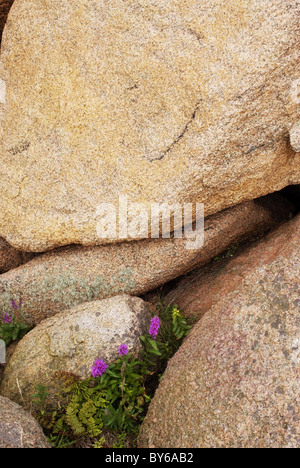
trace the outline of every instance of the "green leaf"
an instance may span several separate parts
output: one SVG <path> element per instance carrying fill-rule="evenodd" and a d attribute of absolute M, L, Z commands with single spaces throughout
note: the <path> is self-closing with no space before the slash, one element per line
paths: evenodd
<path fill-rule="evenodd" d="M 116 378 L 117 379 L 121 378 L 119 377 L 121 376 L 112 371 L 108 369 L 106 372 L 107 374 L 111 376 Z"/>
<path fill-rule="evenodd" d="M 157 343 L 155 340 L 149 340 L 149 342 L 154 349 L 158 351 L 159 351 Z"/>
<path fill-rule="evenodd" d="M 18 328 L 17 330 L 16 328 L 12 333 L 12 339 L 13 341 L 17 340 L 19 332 Z"/>

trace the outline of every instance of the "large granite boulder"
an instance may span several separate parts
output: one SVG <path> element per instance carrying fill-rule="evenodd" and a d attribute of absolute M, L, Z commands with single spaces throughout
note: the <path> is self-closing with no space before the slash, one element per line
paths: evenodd
<path fill-rule="evenodd" d="M 289 132 L 299 118 L 298 105 L 291 90 L 300 73 L 299 48 L 299 2 L 295 0 L 167 0 L 121 2 L 117 0 L 16 0 L 10 12 L 3 37 L 1 57 L 1 117 L 2 125 L 0 197 L 1 212 L 0 235 L 18 249 L 39 252 L 69 244 L 92 245 L 121 240 L 120 232 L 106 240 L 96 233 L 99 220 L 97 209 L 100 203 L 111 203 L 118 209 L 120 195 L 127 196 L 129 202 L 143 203 L 148 208 L 155 202 L 163 203 L 204 202 L 208 216 L 246 200 L 253 199 L 300 181 L 300 155 L 290 147 Z"/>
<path fill-rule="evenodd" d="M 108 366 L 118 357 L 118 352 L 120 344 L 127 344 L 129 352 L 137 356 L 142 347 L 139 337 L 147 333 L 151 316 L 148 305 L 141 299 L 123 295 L 101 301 L 86 303 L 44 321 L 35 328 L 19 342 L 5 370 L 4 379 L 1 386 L 1 394 L 21 404 L 32 402 L 32 396 L 35 392 L 35 387 L 40 384 L 45 385 L 52 396 L 59 387 L 59 382 L 56 381 L 55 376 L 61 373 L 69 373 L 84 379 L 91 376 L 91 368 L 95 361 L 99 359 L 104 360 Z"/>
<path fill-rule="evenodd" d="M 215 256 L 236 242 L 262 233 L 288 218 L 293 209 L 292 205 L 280 197 L 272 196 L 258 201 L 248 202 L 214 215 L 205 221 L 205 241 L 202 249 L 187 250 L 187 239 L 154 239 L 115 245 L 91 247 L 70 246 L 39 256 L 28 263 L 0 276 L 0 309 L 4 312 L 10 311 L 10 301 L 23 299 L 22 312 L 29 324 L 35 324 L 50 316 L 79 304 L 112 296 L 125 292 L 132 295 L 138 296 L 152 290 L 157 287 L 208 262 Z"/>
<path fill-rule="evenodd" d="M 41 428 L 35 419 L 20 406 L 6 398 L 0 396 L 0 448 L 16 448 L 20 449 L 27 448 L 51 448 Z"/>
<path fill-rule="evenodd" d="M 299 283 L 300 261 L 300 215 L 294 220 L 280 228 L 253 249 L 248 271 L 243 271 L 243 279 L 235 289 L 227 294 L 205 314 L 195 327 L 178 352 L 170 362 L 153 400 L 141 429 L 139 439 L 139 447 L 173 447 L 280 448 L 299 448 L 300 442 L 299 408 L 300 402 L 300 377 L 299 373 L 300 357 L 300 287 Z M 246 255 L 244 262 L 250 261 Z"/>

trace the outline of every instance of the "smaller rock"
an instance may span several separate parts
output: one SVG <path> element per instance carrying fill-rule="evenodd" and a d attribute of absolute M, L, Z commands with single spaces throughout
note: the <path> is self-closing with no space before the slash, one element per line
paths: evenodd
<path fill-rule="evenodd" d="M 21 265 L 25 263 L 31 259 L 36 255 L 31 253 L 22 252 L 9 245 L 5 239 L 0 238 L 0 274 L 4 273 Z"/>
<path fill-rule="evenodd" d="M 118 357 L 118 349 L 121 344 L 127 344 L 130 353 L 137 355 L 142 347 L 139 337 L 147 332 L 150 321 L 150 316 L 147 304 L 141 299 L 122 295 L 100 301 L 86 303 L 61 313 L 44 321 L 23 338 L 18 345 L 5 370 L 5 374 L 1 389 L 1 394 L 21 404 L 30 403 L 37 385 L 45 385 L 52 395 L 57 391 L 57 383 L 53 377 L 56 373 L 69 373 L 83 379 L 88 378 L 91 374 L 91 367 L 96 359 L 103 359 L 108 366 Z"/>
<path fill-rule="evenodd" d="M 35 419 L 20 406 L 6 398 L 0 396 L 0 448 L 51 448 L 41 428 Z"/>
<path fill-rule="evenodd" d="M 291 129 L 290 134 L 290 140 L 292 148 L 297 152 L 300 152 L 300 121 Z"/>

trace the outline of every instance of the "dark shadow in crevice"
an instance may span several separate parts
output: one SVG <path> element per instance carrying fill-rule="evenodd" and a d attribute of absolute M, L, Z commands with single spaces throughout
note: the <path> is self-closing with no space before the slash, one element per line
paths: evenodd
<path fill-rule="evenodd" d="M 300 185 L 292 185 L 287 187 L 281 191 L 279 193 L 294 204 L 297 212 L 298 214 L 300 211 Z"/>
<path fill-rule="evenodd" d="M 1 0 L 0 3 L 0 45 L 1 43 L 3 30 L 7 19 L 7 17 L 12 5 L 14 2 L 14 0 Z"/>

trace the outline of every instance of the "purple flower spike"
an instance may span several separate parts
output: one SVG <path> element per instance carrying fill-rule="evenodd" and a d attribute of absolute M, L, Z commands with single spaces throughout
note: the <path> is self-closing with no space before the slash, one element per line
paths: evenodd
<path fill-rule="evenodd" d="M 122 357 L 123 356 L 127 355 L 128 351 L 128 348 L 126 344 L 121 344 L 123 345 L 120 345 L 119 349 L 119 353 Z"/>
<path fill-rule="evenodd" d="M 94 363 L 94 364 L 91 369 L 92 376 L 95 378 L 102 376 L 106 371 L 108 367 L 103 360 L 96 360 Z"/>
<path fill-rule="evenodd" d="M 4 316 L 3 321 L 3 322 L 8 324 L 12 322 L 12 317 L 10 316 L 6 313 Z"/>
<path fill-rule="evenodd" d="M 149 334 L 154 338 L 152 339 L 156 339 L 157 336 L 160 328 L 160 320 L 158 316 L 152 317 L 149 331 Z"/>

